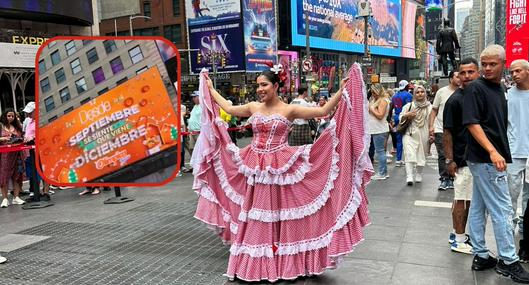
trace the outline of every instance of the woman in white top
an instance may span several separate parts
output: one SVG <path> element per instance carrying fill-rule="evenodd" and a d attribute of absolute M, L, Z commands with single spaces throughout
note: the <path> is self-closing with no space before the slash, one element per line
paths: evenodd
<path fill-rule="evenodd" d="M 371 96 L 369 104 L 369 113 L 368 128 L 372 138 L 375 150 L 375 155 L 378 162 L 378 172 L 371 178 L 374 180 L 383 180 L 388 178 L 385 144 L 389 133 L 389 125 L 386 119 L 388 115 L 390 107 L 387 93 L 381 85 L 381 84 L 376 83 L 371 86 Z"/>
<path fill-rule="evenodd" d="M 403 136 L 403 142 L 404 158 L 406 169 L 406 180 L 408 185 L 412 186 L 414 181 L 418 183 L 422 182 L 422 174 L 423 168 L 426 163 L 426 158 L 428 151 L 429 129 L 428 120 L 432 107 L 426 96 L 426 89 L 420 85 L 416 85 L 413 94 L 413 101 L 404 106 L 400 115 L 400 121 L 409 120 L 413 120 Z"/>

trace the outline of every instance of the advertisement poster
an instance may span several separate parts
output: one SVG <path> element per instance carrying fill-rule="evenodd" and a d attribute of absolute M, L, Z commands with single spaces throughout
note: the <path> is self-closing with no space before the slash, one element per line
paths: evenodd
<path fill-rule="evenodd" d="M 197 25 L 201 25 L 226 20 L 231 20 L 240 19 L 240 0 L 185 0 L 186 10 L 186 16 L 189 27 Z"/>
<path fill-rule="evenodd" d="M 304 1 L 291 0 L 292 36 L 292 45 L 305 46 L 305 14 L 309 14 L 310 43 L 311 47 L 363 53 L 364 49 L 364 18 L 357 18 L 357 6 L 360 0 L 338 1 L 304 0 Z M 380 1 L 370 1 L 373 14 L 369 21 L 370 31 L 371 36 L 368 41 L 372 54 L 401 57 L 401 47 L 402 27 L 401 20 L 402 14 L 400 0 L 382 0 Z"/>
<path fill-rule="evenodd" d="M 426 6 L 428 10 L 442 10 L 443 8 L 443 0 L 426 0 L 425 2 L 425 6 Z"/>
<path fill-rule="evenodd" d="M 60 183 L 81 183 L 88 182 L 132 164 L 177 144 L 179 123 L 172 104 L 157 67 L 153 67 L 148 70 L 66 114 L 49 124 L 38 129 L 37 138 L 38 150 L 43 170 L 47 178 Z"/>
<path fill-rule="evenodd" d="M 205 67 L 211 70 L 213 61 L 217 62 L 217 72 L 232 72 L 244 70 L 244 58 L 243 43 L 241 29 L 241 24 L 238 22 L 225 22 L 221 24 L 214 25 L 190 27 L 189 32 L 189 45 L 190 49 L 198 49 L 199 51 L 190 53 L 191 73 L 200 73 L 201 69 Z M 221 65 L 224 61 L 224 66 Z"/>
<path fill-rule="evenodd" d="M 527 0 L 508 0 L 506 7 L 506 59 L 506 66 L 509 67 L 512 61 L 518 59 L 528 59 L 529 55 L 529 26 L 527 23 Z"/>
<path fill-rule="evenodd" d="M 246 58 L 246 72 L 259 72 L 270 68 L 265 63 L 271 63 L 276 64 L 277 60 L 277 37 L 276 28 L 275 7 L 274 0 L 243 0 L 244 34 L 244 38 Z"/>
<path fill-rule="evenodd" d="M 403 15 L 402 20 L 402 57 L 416 59 L 415 48 L 415 35 L 417 4 L 412 2 L 407 1 L 403 1 L 402 4 Z"/>
<path fill-rule="evenodd" d="M 282 65 L 284 70 L 286 71 L 287 77 L 284 83 L 284 86 L 279 91 L 284 94 L 289 93 L 293 93 L 297 92 L 297 88 L 299 87 L 299 61 L 297 52 L 289 51 L 278 50 L 279 62 Z"/>

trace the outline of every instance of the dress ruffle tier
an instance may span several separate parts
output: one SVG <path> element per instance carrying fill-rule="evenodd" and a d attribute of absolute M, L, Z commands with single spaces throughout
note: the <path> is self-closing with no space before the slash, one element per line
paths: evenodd
<path fill-rule="evenodd" d="M 366 133 L 367 102 L 360 67 L 355 64 L 349 71 L 349 79 L 336 112 L 328 127 L 312 145 L 288 146 L 287 140 L 291 122 L 279 115 L 254 114 L 252 120 L 254 136 L 252 144 L 242 149 L 233 144 L 227 132 L 227 125 L 218 118 L 218 106 L 213 103 L 202 76 L 200 87 L 203 127 L 192 157 L 195 173 L 194 188 L 199 196 L 195 217 L 214 228 L 224 242 L 230 245 L 230 256 L 226 276 L 247 281 L 293 279 L 302 276 L 322 274 L 326 269 L 336 268 L 342 256 L 352 251 L 363 239 L 363 229 L 369 222 L 365 188 L 373 172 L 367 153 L 369 146 L 369 137 Z"/>

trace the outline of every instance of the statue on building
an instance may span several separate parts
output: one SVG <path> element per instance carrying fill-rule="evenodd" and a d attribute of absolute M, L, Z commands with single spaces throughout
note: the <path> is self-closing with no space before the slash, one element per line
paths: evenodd
<path fill-rule="evenodd" d="M 460 49 L 460 47 L 457 35 L 454 29 L 450 25 L 450 21 L 445 18 L 443 28 L 439 32 L 437 36 L 436 46 L 436 50 L 440 63 L 442 66 L 444 76 L 448 76 L 448 56 L 450 60 L 453 70 L 457 69 L 457 66 L 455 58 L 455 50 Z"/>

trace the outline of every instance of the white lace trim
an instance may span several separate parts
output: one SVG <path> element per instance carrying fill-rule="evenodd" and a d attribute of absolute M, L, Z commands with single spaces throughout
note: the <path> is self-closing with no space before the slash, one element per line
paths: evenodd
<path fill-rule="evenodd" d="M 197 192 L 201 197 L 207 200 L 220 206 L 220 205 L 214 193 L 207 185 L 203 185 L 200 190 L 200 191 Z M 222 208 L 221 209 L 221 213 L 223 217 L 224 222 L 230 223 L 230 230 L 233 234 L 237 234 L 238 230 L 238 224 L 234 223 L 231 216 L 229 212 Z M 215 226 L 220 227 L 220 224 Z"/>
<path fill-rule="evenodd" d="M 220 157 L 218 157 L 213 159 L 213 167 L 216 174 L 220 181 L 221 187 L 225 193 L 228 198 L 233 202 L 238 205 L 242 205 L 244 201 L 244 197 L 238 194 L 229 183 L 228 179 L 220 161 Z"/>
<path fill-rule="evenodd" d="M 312 165 L 309 161 L 312 144 L 300 146 L 287 163 L 280 168 L 274 168 L 268 165 L 263 171 L 257 167 L 251 168 L 243 164 L 243 160 L 240 155 L 240 149 L 235 144 L 231 143 L 227 145 L 227 149 L 231 154 L 233 160 L 237 167 L 239 172 L 247 177 L 247 183 L 250 185 L 259 184 L 289 185 L 297 183 L 302 180 L 311 169 Z M 302 165 L 293 173 L 285 174 L 300 157 L 302 158 Z"/>
<path fill-rule="evenodd" d="M 334 182 L 338 176 L 339 172 L 338 162 L 339 160 L 339 155 L 336 149 L 339 141 L 336 135 L 336 123 L 334 119 L 330 123 L 328 128 L 331 133 L 333 141 L 333 151 L 330 170 L 326 183 L 320 195 L 311 202 L 309 204 L 295 208 L 276 210 L 265 210 L 253 208 L 248 212 L 246 211 L 241 211 L 238 217 L 240 221 L 247 221 L 248 217 L 253 220 L 256 220 L 264 222 L 275 222 L 279 221 L 300 219 L 315 213 L 325 204 L 330 196 L 330 192 L 334 187 Z"/>
<path fill-rule="evenodd" d="M 276 255 L 294 255 L 303 252 L 320 249 L 329 246 L 332 240 L 334 232 L 341 229 L 344 226 L 354 217 L 361 202 L 363 201 L 359 191 L 354 191 L 347 205 L 340 215 L 332 229 L 320 236 L 309 240 L 298 241 L 293 243 L 277 244 Z M 231 255 L 237 256 L 242 254 L 246 254 L 253 258 L 262 257 L 273 257 L 274 254 L 272 245 L 265 244 L 259 245 L 242 245 L 233 243 L 231 246 L 230 251 Z"/>

